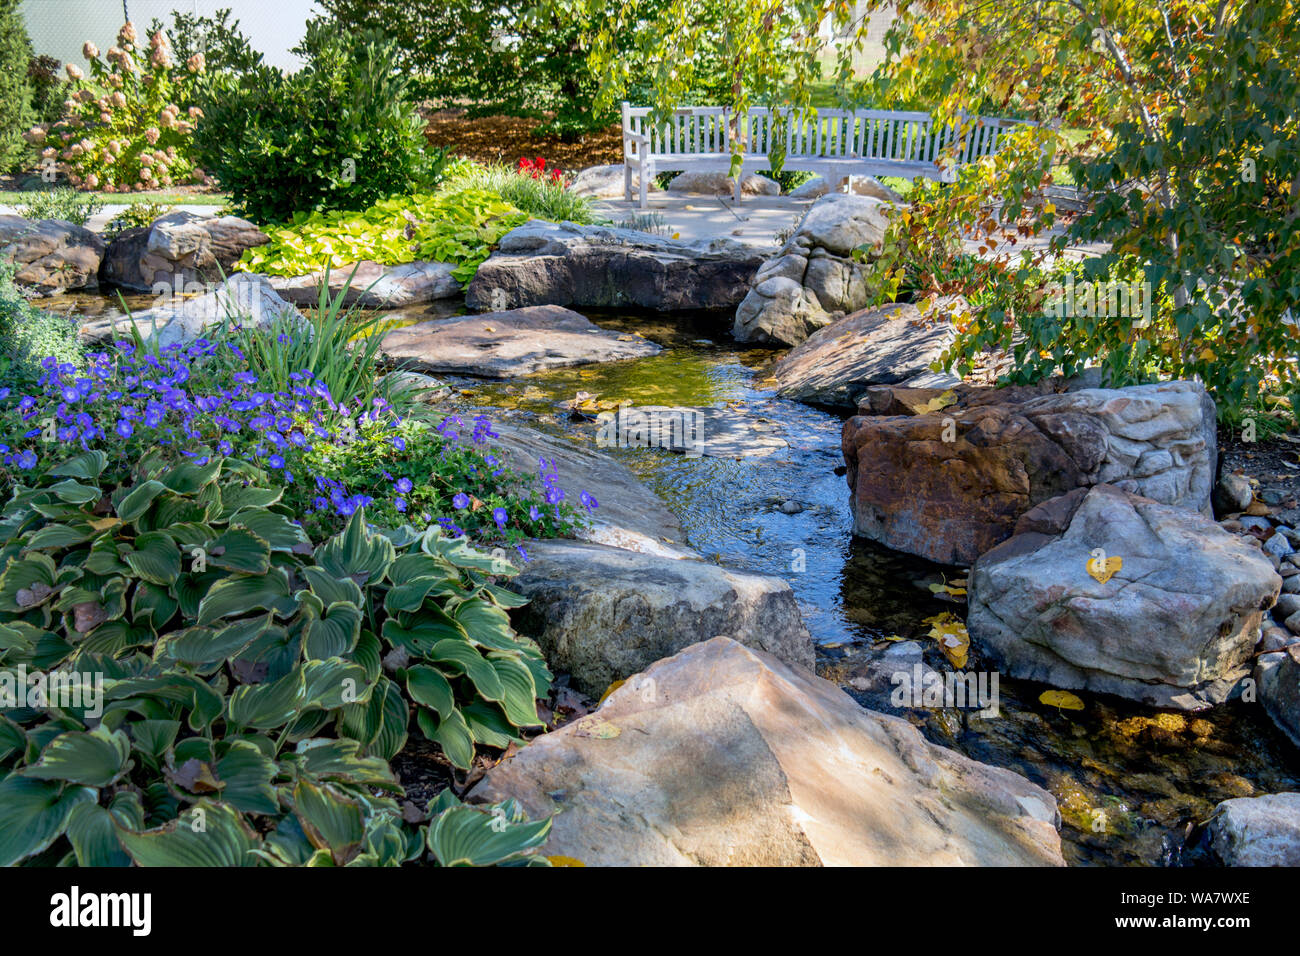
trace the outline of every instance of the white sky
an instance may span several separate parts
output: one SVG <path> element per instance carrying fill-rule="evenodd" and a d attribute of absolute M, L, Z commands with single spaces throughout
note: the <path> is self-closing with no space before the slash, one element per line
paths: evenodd
<path fill-rule="evenodd" d="M 287 51 L 301 40 L 306 20 L 321 13 L 312 0 L 126 0 L 126 7 L 136 27 L 142 30 L 156 17 L 170 23 L 172 9 L 211 15 L 218 9 L 229 8 L 255 49 L 263 53 L 268 64 L 292 70 L 301 63 Z M 79 51 L 86 40 L 93 40 L 102 52 L 110 47 L 123 20 L 123 0 L 22 0 L 22 9 L 29 34 L 38 53 L 53 55 L 62 61 L 85 65 Z"/>

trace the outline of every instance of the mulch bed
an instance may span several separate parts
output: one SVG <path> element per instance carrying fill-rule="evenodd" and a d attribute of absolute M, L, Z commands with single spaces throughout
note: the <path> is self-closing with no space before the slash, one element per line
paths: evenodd
<path fill-rule="evenodd" d="M 556 166 L 566 171 L 575 171 L 591 166 L 620 162 L 622 147 L 621 131 L 618 125 L 585 135 L 576 142 L 566 143 L 555 137 L 538 137 L 531 132 L 543 122 L 535 118 L 504 116 L 467 117 L 465 110 L 442 110 L 429 115 L 426 136 L 432 145 L 449 147 L 458 155 L 484 162 L 504 162 L 512 166 L 522 157 L 546 159 L 548 166 Z"/>

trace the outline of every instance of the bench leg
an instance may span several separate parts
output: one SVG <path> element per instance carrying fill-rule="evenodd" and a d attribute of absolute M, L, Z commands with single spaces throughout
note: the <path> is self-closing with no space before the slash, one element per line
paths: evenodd
<path fill-rule="evenodd" d="M 647 200 L 648 180 L 651 174 L 651 170 L 647 165 L 643 164 L 640 170 L 638 187 L 639 195 L 639 209 L 643 210 L 647 209 Z"/>
<path fill-rule="evenodd" d="M 632 186 L 632 167 L 625 157 L 624 168 L 624 195 L 625 201 L 631 201 L 633 197 Z"/>

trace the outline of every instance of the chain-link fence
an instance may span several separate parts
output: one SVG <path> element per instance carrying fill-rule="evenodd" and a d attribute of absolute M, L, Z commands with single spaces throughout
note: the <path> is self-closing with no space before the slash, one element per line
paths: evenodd
<path fill-rule="evenodd" d="M 241 30 L 272 65 L 294 70 L 301 62 L 288 52 L 302 37 L 306 20 L 322 12 L 313 0 L 275 0 L 274 4 L 259 0 L 22 0 L 22 10 L 33 45 L 38 54 L 46 54 L 85 67 L 80 48 L 90 39 L 103 51 L 113 45 L 117 31 L 128 17 L 142 32 L 155 18 L 170 24 L 174 10 L 211 17 L 218 9 L 230 9 Z"/>

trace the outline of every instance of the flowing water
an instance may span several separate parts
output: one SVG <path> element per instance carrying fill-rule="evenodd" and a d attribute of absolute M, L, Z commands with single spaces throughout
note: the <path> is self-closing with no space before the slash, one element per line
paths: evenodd
<path fill-rule="evenodd" d="M 497 412 L 548 431 L 595 443 L 596 423 L 576 420 L 557 404 L 584 390 L 602 400 L 630 400 L 636 405 L 723 406 L 737 416 L 774 424 L 789 446 L 766 457 L 689 457 L 658 449 L 608 449 L 659 495 L 679 518 L 691 548 L 726 566 L 779 576 L 791 583 L 817 647 L 818 671 L 865 704 L 906 718 L 932 740 L 987 763 L 1015 770 L 1054 793 L 1061 809 L 1063 850 L 1070 864 L 1192 865 L 1208 861 L 1201 827 L 1221 799 L 1300 789 L 1300 757 L 1255 703 L 1235 703 L 1196 715 L 1159 711 L 1114 698 L 1080 694 L 1085 709 L 1074 712 L 1039 703 L 1043 685 L 998 678 L 999 716 L 982 718 L 970 710 L 891 706 L 888 683 L 866 683 L 881 655 L 901 639 L 921 641 L 925 664 L 941 672 L 952 670 L 924 619 L 949 611 L 964 618 L 963 600 L 929 587 L 964 578 L 964 569 L 944 568 L 853 538 L 840 444 L 842 417 L 775 397 L 764 378 L 777 353 L 743 348 L 730 340 L 728 316 L 697 314 L 665 316 L 590 314 L 601 327 L 640 334 L 666 347 L 656 357 L 542 373 L 507 382 L 449 378 L 458 391 L 454 403 Z M 410 310 L 391 316 L 396 325 L 448 315 L 445 305 L 436 311 Z M 94 296 L 63 297 L 59 311 L 94 309 Z M 978 646 L 972 646 L 966 671 L 991 671 Z"/>

